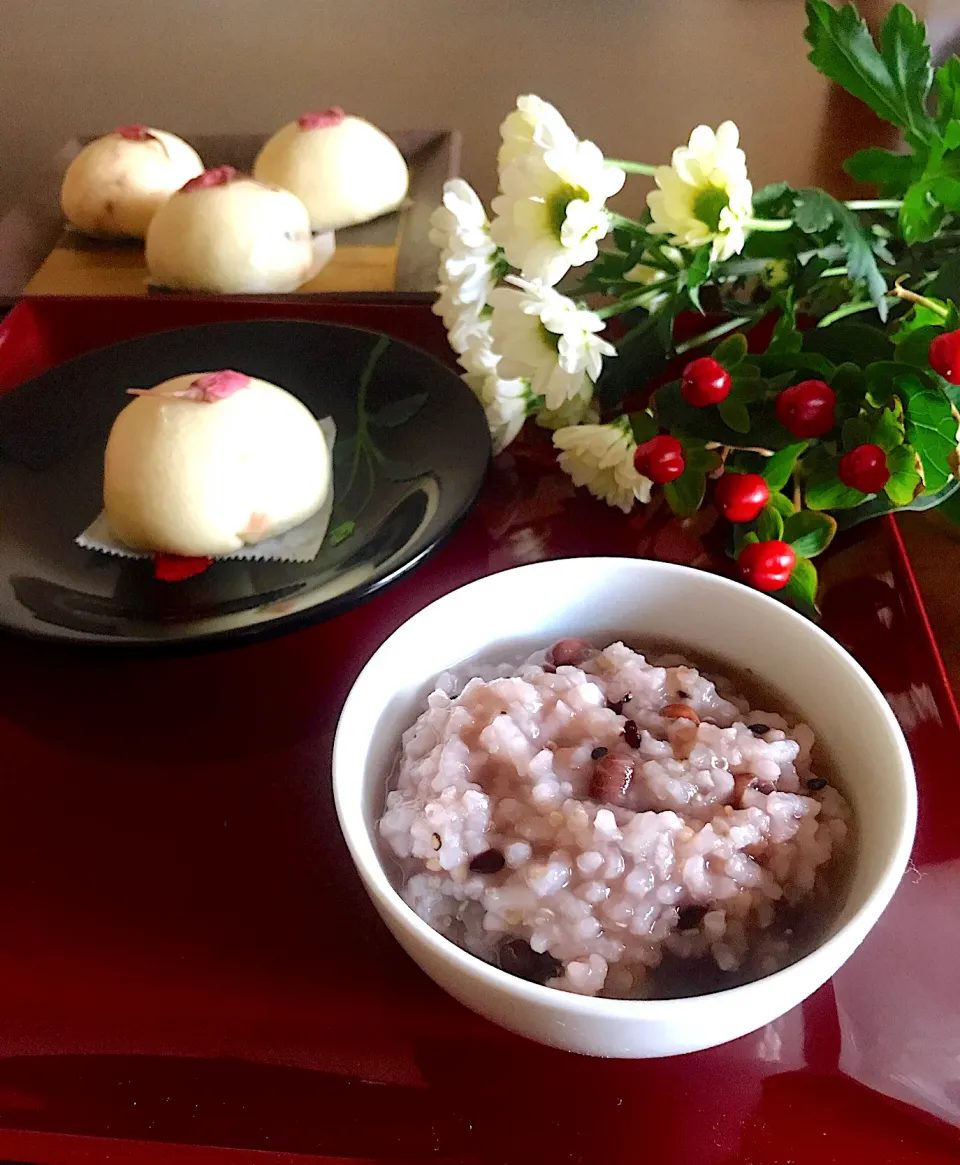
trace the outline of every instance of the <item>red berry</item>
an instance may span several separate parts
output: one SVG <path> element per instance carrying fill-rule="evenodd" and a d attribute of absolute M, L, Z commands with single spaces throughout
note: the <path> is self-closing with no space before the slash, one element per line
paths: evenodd
<path fill-rule="evenodd" d="M 775 401 L 775 411 L 778 421 L 794 436 L 804 439 L 823 436 L 834 427 L 836 395 L 826 383 L 820 380 L 808 380 L 787 388 L 778 394 Z"/>
<path fill-rule="evenodd" d="M 637 446 L 634 456 L 634 464 L 637 472 L 658 484 L 665 484 L 681 476 L 685 467 L 682 445 L 676 438 L 667 434 L 660 434 Z"/>
<path fill-rule="evenodd" d="M 729 372 L 717 361 L 711 357 L 701 357 L 691 362 L 684 368 L 681 384 L 681 391 L 684 399 L 690 404 L 699 408 L 724 401 L 731 391 L 732 381 Z"/>
<path fill-rule="evenodd" d="M 878 493 L 883 490 L 891 476 L 884 451 L 875 444 L 866 443 L 858 446 L 841 458 L 838 467 L 838 474 L 843 484 L 851 488 L 870 494 Z"/>
<path fill-rule="evenodd" d="M 714 500 L 718 510 L 730 522 L 750 522 L 756 518 L 769 500 L 770 492 L 768 484 L 760 475 L 751 473 L 727 473 L 720 480 L 715 489 Z"/>
<path fill-rule="evenodd" d="M 934 371 L 953 384 L 960 384 L 960 330 L 947 333 L 943 333 L 934 338 L 929 347 L 929 362 Z"/>
<path fill-rule="evenodd" d="M 765 542 L 749 543 L 743 547 L 738 559 L 738 563 L 742 576 L 749 584 L 762 591 L 771 592 L 779 590 L 786 586 L 789 581 L 796 559 L 795 551 L 786 543 L 778 539 Z"/>

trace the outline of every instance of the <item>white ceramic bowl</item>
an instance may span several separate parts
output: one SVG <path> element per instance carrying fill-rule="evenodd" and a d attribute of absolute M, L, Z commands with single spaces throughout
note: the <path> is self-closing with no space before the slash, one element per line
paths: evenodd
<path fill-rule="evenodd" d="M 859 945 L 888 903 L 906 867 L 915 831 L 916 791 L 911 760 L 902 733 L 882 694 L 851 656 L 820 629 L 781 604 L 738 583 L 684 567 L 634 559 L 598 558 L 549 561 L 491 575 L 439 599 L 405 623 L 377 650 L 356 681 L 341 714 L 334 747 L 333 782 L 339 821 L 358 871 L 377 910 L 400 944 L 428 975 L 463 1004 L 504 1027 L 544 1043 L 577 1052 L 610 1057 L 654 1057 L 705 1049 L 755 1030 L 794 1007 L 831 977 Z M 681 643 L 694 661 L 707 656 L 753 672 L 787 697 L 813 727 L 855 806 L 858 831 L 854 871 L 845 906 L 818 947 L 793 965 L 758 981 L 710 995 L 672 1000 L 644 1001 L 584 997 L 518 979 L 464 952 L 427 925 L 403 901 L 384 871 L 375 827 L 401 734 L 420 713 L 434 678 L 445 669 L 481 654 L 492 663 L 575 635 L 602 644 L 619 637 L 640 648 L 648 637 Z"/>

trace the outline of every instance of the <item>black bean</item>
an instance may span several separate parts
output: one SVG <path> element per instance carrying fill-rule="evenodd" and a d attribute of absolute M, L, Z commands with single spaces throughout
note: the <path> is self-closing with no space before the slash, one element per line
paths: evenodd
<path fill-rule="evenodd" d="M 686 691 L 677 689 L 677 695 L 680 700 L 687 700 L 690 698 L 688 693 Z"/>
<path fill-rule="evenodd" d="M 602 746 L 598 746 L 591 751 L 591 758 L 595 761 L 602 759 L 603 757 L 607 755 L 608 749 Z"/>
<path fill-rule="evenodd" d="M 707 912 L 707 907 L 699 905 L 688 905 L 683 907 L 679 910 L 678 923 L 678 929 L 683 930 L 688 930 L 697 928 Z"/>
<path fill-rule="evenodd" d="M 624 727 L 623 734 L 625 741 L 630 748 L 638 749 L 641 745 L 641 738 L 639 730 L 636 724 L 633 720 L 627 719 Z"/>
<path fill-rule="evenodd" d="M 761 780 L 756 782 L 756 787 L 759 793 L 766 795 L 768 795 L 776 791 L 776 787 L 774 783 L 768 780 Z"/>
<path fill-rule="evenodd" d="M 620 701 L 608 701 L 607 707 L 618 715 L 622 714 L 624 705 L 632 699 L 632 695 L 628 693 Z"/>
<path fill-rule="evenodd" d="M 559 962 L 546 952 L 538 955 L 524 939 L 514 939 L 508 941 L 499 949 L 497 961 L 500 969 L 528 981 L 543 983 L 557 975 L 560 969 Z"/>
<path fill-rule="evenodd" d="M 762 723 L 755 723 L 748 726 L 749 730 L 758 737 L 767 734 L 770 730 L 770 726 Z"/>
<path fill-rule="evenodd" d="M 442 847 L 442 838 L 438 833 L 434 832 L 431 836 L 431 844 L 434 851 L 439 851 Z"/>
<path fill-rule="evenodd" d="M 812 778 L 806 781 L 806 788 L 811 791 L 819 791 L 825 788 L 828 784 L 827 778 Z"/>
<path fill-rule="evenodd" d="M 492 874 L 497 873 L 505 867 L 505 858 L 502 852 L 496 849 L 490 849 L 484 852 L 474 856 L 469 863 L 470 872 L 482 874 Z"/>

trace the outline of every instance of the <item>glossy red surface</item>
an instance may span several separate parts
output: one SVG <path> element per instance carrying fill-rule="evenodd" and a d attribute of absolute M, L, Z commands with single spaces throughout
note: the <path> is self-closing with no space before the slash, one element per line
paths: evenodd
<path fill-rule="evenodd" d="M 447 999 L 400 952 L 369 907 L 339 835 L 329 785 L 329 755 L 338 709 L 363 661 L 393 628 L 425 603 L 469 579 L 535 559 L 575 554 L 648 554 L 705 565 L 701 519 L 684 529 L 658 511 L 627 520 L 573 489 L 553 468 L 542 442 L 534 440 L 499 457 L 473 514 L 448 544 L 412 576 L 346 616 L 272 643 L 186 660 L 97 662 L 3 639 L 0 649 L 0 1158 L 42 1162 L 425 1162 L 590 1162 L 646 1159 L 706 1165 L 956 1162 L 960 1147 L 955 1131 L 838 1074 L 839 1029 L 830 987 L 766 1031 L 705 1053 L 663 1061 L 605 1063 L 548 1050 L 502 1032 Z M 880 521 L 844 541 L 825 562 L 825 625 L 860 658 L 905 717 L 922 791 L 917 861 L 960 857 L 954 775 L 960 727 L 894 524 Z M 309 314 L 383 329 L 445 355 L 442 331 L 424 308 L 182 303 L 166 300 L 100 304 L 42 301 L 20 305 L 0 330 L 0 388 L 90 347 L 137 333 L 208 319 Z"/>

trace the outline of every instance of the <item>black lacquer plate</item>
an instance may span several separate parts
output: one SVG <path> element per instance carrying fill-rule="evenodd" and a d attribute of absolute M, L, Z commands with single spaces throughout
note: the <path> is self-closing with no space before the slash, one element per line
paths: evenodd
<path fill-rule="evenodd" d="M 412 346 L 369 331 L 323 323 L 269 320 L 206 325 L 161 333 L 94 351 L 45 373 L 0 398 L 0 627 L 33 638 L 118 651 L 181 651 L 230 645 L 285 632 L 347 610 L 411 569 L 445 538 L 469 510 L 481 485 L 491 452 L 484 413 L 470 391 L 451 370 Z M 325 543 L 310 564 L 222 560 L 194 578 L 175 583 L 156 581 L 150 561 L 114 557 L 82 549 L 74 541 L 101 509 L 103 452 L 111 423 L 128 400 L 126 388 L 150 386 L 177 374 L 231 368 L 278 384 L 300 398 L 319 418 L 332 415 L 338 430 L 334 461 L 334 511 Z"/>

